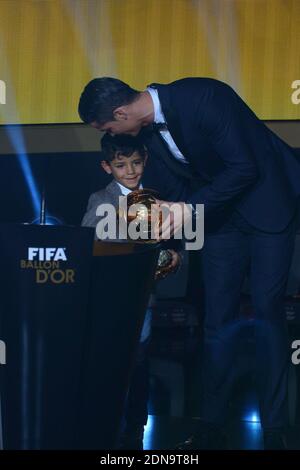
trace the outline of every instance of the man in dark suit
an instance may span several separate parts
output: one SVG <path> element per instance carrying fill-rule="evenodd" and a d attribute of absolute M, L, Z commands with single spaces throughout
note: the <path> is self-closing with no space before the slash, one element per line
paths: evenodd
<path fill-rule="evenodd" d="M 111 78 L 100 78 L 91 81 L 82 93 L 79 105 L 79 113 L 83 121 L 100 130 L 115 134 L 143 135 L 149 154 L 147 186 L 160 186 L 161 174 L 151 174 L 151 159 L 154 167 L 160 161 L 168 168 L 168 173 L 180 175 L 184 184 L 184 192 L 166 182 L 165 191 L 167 201 L 180 201 L 184 210 L 192 215 L 197 212 L 196 203 L 205 205 L 205 239 L 202 257 L 206 307 L 204 330 L 203 394 L 201 423 L 197 433 L 184 443 L 181 448 L 219 448 L 223 446 L 222 428 L 231 387 L 236 333 L 238 329 L 235 319 L 238 311 L 241 287 L 246 273 L 250 270 L 252 302 L 255 311 L 256 351 L 256 367 L 265 449 L 285 448 L 283 432 L 287 417 L 287 375 L 289 359 L 287 328 L 283 307 L 284 293 L 295 239 L 295 216 L 300 187 L 300 165 L 291 149 L 261 122 L 231 87 L 219 81 L 205 78 L 186 78 L 167 85 L 152 84 L 144 92 L 138 92 L 119 80 Z M 171 221 L 171 234 L 183 224 L 182 218 L 174 217 Z M 164 227 L 162 237 L 170 227 Z"/>

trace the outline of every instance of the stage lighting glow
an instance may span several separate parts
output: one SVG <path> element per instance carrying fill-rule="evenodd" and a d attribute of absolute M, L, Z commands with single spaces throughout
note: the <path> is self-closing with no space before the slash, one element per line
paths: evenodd
<path fill-rule="evenodd" d="M 152 445 L 154 428 L 154 419 L 153 415 L 148 415 L 148 418 L 147 423 L 144 430 L 144 438 L 143 443 L 144 449 L 152 449 Z"/>
<path fill-rule="evenodd" d="M 46 216 L 45 220 L 45 224 L 41 224 L 44 225 L 54 225 L 52 226 L 59 225 L 63 225 L 64 223 L 63 221 L 53 216 L 49 215 L 50 216 Z M 37 217 L 31 223 L 35 225 L 39 225 L 40 223 L 40 219 L 41 218 Z"/>
<path fill-rule="evenodd" d="M 55 217 L 51 216 L 46 216 L 46 225 L 63 225 L 63 222 L 59 219 Z"/>
<path fill-rule="evenodd" d="M 33 209 L 34 217 L 38 217 L 40 210 L 40 204 L 41 196 L 39 191 L 31 169 L 27 153 L 27 151 L 21 125 L 5 125 L 4 128 L 20 164 L 22 172 L 26 181 Z M 4 120 L 4 122 L 15 122 L 19 123 L 21 122 L 19 109 L 18 109 L 16 97 L 13 88 L 10 93 L 9 106 L 10 113 L 8 118 L 8 112 L 7 103 L 0 108 L 0 118 Z M 2 49 L 0 51 L 3 61 L 6 66 L 7 83 L 13 83 L 9 67 L 9 63 Z M 2 45 L 2 41 L 0 41 L 0 45 Z M 6 96 L 5 94 L 5 100 L 7 101 Z"/>
<path fill-rule="evenodd" d="M 21 126 L 6 126 L 6 131 L 17 156 L 30 194 L 32 204 L 35 217 L 37 217 L 40 211 L 40 201 L 41 197 L 34 178 L 29 162 L 25 146 L 25 144 Z"/>
<path fill-rule="evenodd" d="M 244 420 L 253 423 L 260 423 L 260 420 L 259 413 L 255 411 L 252 411 L 247 414 Z"/>

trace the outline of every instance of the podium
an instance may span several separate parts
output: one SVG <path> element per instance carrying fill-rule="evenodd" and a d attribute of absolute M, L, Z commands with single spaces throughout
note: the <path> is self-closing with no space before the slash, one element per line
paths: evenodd
<path fill-rule="evenodd" d="M 6 345 L 6 365 L 0 365 L 0 385 L 3 449 L 111 449 L 115 447 L 138 341 L 150 292 L 158 255 L 158 246 L 98 242 L 94 242 L 94 229 L 77 227 L 17 225 L 1 225 L 0 230 L 0 247 L 2 264 L 0 272 L 0 279 L 2 290 L 0 301 L 0 338 Z"/>

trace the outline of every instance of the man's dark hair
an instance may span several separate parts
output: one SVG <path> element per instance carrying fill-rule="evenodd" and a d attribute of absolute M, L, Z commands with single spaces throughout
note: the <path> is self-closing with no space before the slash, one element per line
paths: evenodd
<path fill-rule="evenodd" d="M 143 144 L 139 138 L 127 135 L 121 135 L 112 136 L 108 133 L 103 136 L 101 143 L 101 159 L 110 162 L 116 158 L 120 156 L 130 157 L 134 152 L 138 152 L 141 158 L 145 158 L 147 152 Z"/>
<path fill-rule="evenodd" d="M 109 77 L 104 77 L 100 78 L 96 78 L 89 82 L 84 89 L 81 95 L 79 103 L 78 110 L 80 117 L 84 122 L 89 124 L 94 121 L 101 124 L 114 120 L 113 111 L 121 106 L 130 104 L 138 97 L 139 92 L 133 89 L 128 85 L 120 80 Z"/>

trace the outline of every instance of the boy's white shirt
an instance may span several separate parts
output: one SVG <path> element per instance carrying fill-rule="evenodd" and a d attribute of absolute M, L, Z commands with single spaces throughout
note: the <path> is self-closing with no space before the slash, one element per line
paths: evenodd
<path fill-rule="evenodd" d="M 121 184 L 117 181 L 115 180 L 118 185 L 119 186 L 122 193 L 122 195 L 126 196 L 132 192 L 132 191 L 133 190 L 129 189 Z M 143 187 L 141 183 L 139 186 L 139 189 L 143 189 Z"/>

